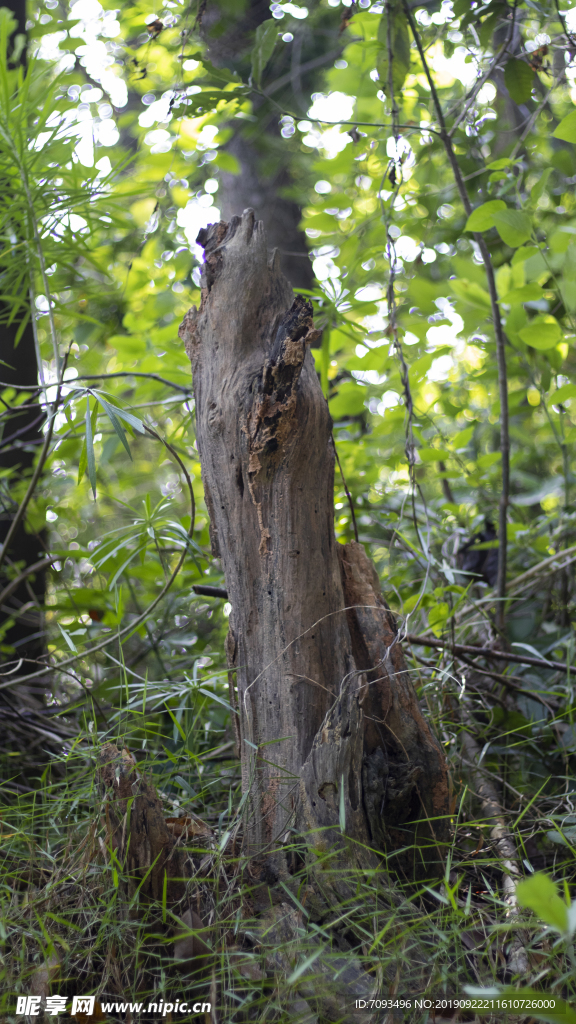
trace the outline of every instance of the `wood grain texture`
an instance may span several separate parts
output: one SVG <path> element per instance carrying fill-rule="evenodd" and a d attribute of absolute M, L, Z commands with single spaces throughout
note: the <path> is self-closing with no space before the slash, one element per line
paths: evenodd
<path fill-rule="evenodd" d="M 447 774 L 442 752 L 424 721 L 395 637 L 383 683 L 374 684 L 365 674 L 379 666 L 391 642 L 393 623 L 379 593 L 376 574 L 360 545 L 343 548 L 335 540 L 333 514 L 334 458 L 331 420 L 309 349 L 316 336 L 309 302 L 293 294 L 273 255 L 269 260 L 264 227 L 250 211 L 202 231 L 198 240 L 205 249 L 201 307 L 188 313 L 179 331 L 192 363 L 198 445 L 214 554 L 221 557 L 232 609 L 227 649 L 229 667 L 236 671 L 244 790 L 248 792 L 247 847 L 254 854 L 271 849 L 298 816 L 302 825 L 337 825 L 341 779 L 345 778 L 347 819 L 355 837 L 381 848 L 398 839 L 381 820 L 387 798 L 397 819 L 421 818 L 447 811 Z M 432 782 L 433 796 L 420 800 L 424 777 Z M 366 605 L 350 613 L 346 604 Z"/>
<path fill-rule="evenodd" d="M 126 886 L 126 894 L 130 899 L 139 887 L 140 898 L 162 903 L 165 873 L 167 877 L 166 888 L 166 903 L 171 906 L 179 903 L 185 896 L 187 881 L 191 874 L 188 854 L 178 837 L 166 821 L 161 802 L 154 787 L 139 771 L 135 758 L 127 749 L 120 750 L 113 744 L 105 744 L 100 751 L 99 779 L 105 802 L 104 806 L 107 835 L 107 845 L 113 849 L 119 862 L 124 868 L 122 884 Z"/>

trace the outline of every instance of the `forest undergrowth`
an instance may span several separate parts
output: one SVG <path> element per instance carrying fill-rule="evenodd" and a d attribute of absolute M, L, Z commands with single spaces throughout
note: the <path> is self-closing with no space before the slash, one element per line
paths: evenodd
<path fill-rule="evenodd" d="M 575 1023 L 576 703 L 574 689 L 574 495 L 576 275 L 576 86 L 574 20 L 554 2 L 357 3 L 275 4 L 228 69 L 215 60 L 202 4 L 129 7 L 48 2 L 31 5 L 23 50 L 9 9 L 0 10 L 0 321 L 2 326 L 0 484 L 2 532 L 0 612 L 0 1017 L 15 1024 L 18 997 L 96 998 L 95 1020 L 183 1019 L 176 1002 L 211 1003 L 210 1022 L 503 1020 L 501 1009 L 415 1007 L 415 999 L 558 1000 L 505 1018 Z M 448 757 L 451 777 L 450 835 L 437 876 L 405 873 L 406 851 L 387 851 L 377 869 L 340 870 L 324 837 L 288 830 L 281 841 L 289 871 L 272 881 L 242 846 L 246 807 L 235 724 L 235 685 L 225 657 L 229 606 L 220 561 L 212 556 L 196 439 L 189 362 L 177 337 L 178 322 L 201 295 L 197 231 L 221 216 L 217 206 L 240 167 L 234 146 L 240 135 L 273 180 L 289 168 L 278 193 L 299 205 L 315 278 L 308 294 L 322 339 L 313 356 L 335 427 L 335 536 L 361 542 L 372 557 L 397 624 L 419 703 Z M 165 886 L 151 899 L 117 854 L 99 758 L 106 745 L 115 744 L 135 781 L 154 787 L 179 850 L 187 852 L 186 925 Z"/>
<path fill-rule="evenodd" d="M 572 777 L 561 739 L 570 726 L 566 707 L 569 681 L 557 671 L 518 668 L 508 677 L 495 652 L 488 668 L 478 671 L 430 648 L 419 647 L 409 661 L 419 694 L 449 754 L 453 783 L 451 844 L 444 852 L 444 876 L 421 881 L 402 876 L 390 855 L 379 870 L 348 875 L 349 899 L 320 905 L 308 883 L 312 848 L 314 878 L 331 876 L 331 856 L 316 838 L 292 833 L 283 839 L 293 865 L 290 880 L 276 884 L 274 897 L 285 913 L 284 928 L 265 914 L 271 891 L 242 852 L 242 791 L 225 699 L 210 677 L 180 685 L 176 707 L 173 686 L 147 680 L 120 684 L 106 708 L 107 729 L 85 709 L 83 727 L 33 782 L 32 790 L 6 802 L 2 814 L 2 902 L 4 1015 L 11 1021 L 16 994 L 96 994 L 99 1003 L 175 1003 L 184 996 L 214 1003 L 214 1020 L 316 1020 L 315 986 L 336 984 L 335 1005 L 340 1011 L 338 977 L 346 979 L 351 995 L 346 1019 L 354 1018 L 354 998 L 390 1000 L 391 1020 L 433 1019 L 414 1008 L 414 996 L 443 999 L 504 996 L 509 990 L 571 1000 L 574 996 L 573 910 L 549 879 L 570 880 L 576 822 Z M 99 749 L 106 740 L 129 749 L 160 795 L 165 813 L 181 836 L 194 868 L 188 890 L 199 917 L 188 927 L 193 953 L 183 978 L 175 965 L 174 937 L 183 931 L 174 907 L 128 897 L 122 881 L 127 869 L 115 855 L 97 770 Z M 505 880 L 532 879 L 532 888 L 514 894 Z M 166 708 L 173 722 L 169 732 L 159 726 L 158 708 Z M 525 966 L 521 976 L 510 971 L 510 949 Z M 549 1019 L 545 1011 L 516 1019 Z M 475 1019 L 448 1013 L 435 1019 Z M 387 1019 L 383 1008 L 372 1019 Z M 570 1010 L 556 1019 L 571 1021 Z M 470 631 L 478 644 L 478 626 Z"/>

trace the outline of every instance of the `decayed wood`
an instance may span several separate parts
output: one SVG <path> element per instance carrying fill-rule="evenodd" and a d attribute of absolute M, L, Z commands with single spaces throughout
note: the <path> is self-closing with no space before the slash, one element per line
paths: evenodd
<path fill-rule="evenodd" d="M 411 818 L 426 820 L 429 839 L 445 838 L 448 803 L 447 771 L 443 755 L 420 712 L 390 617 L 381 598 L 374 571 L 360 545 L 340 546 L 335 539 L 333 517 L 334 452 L 330 416 L 308 346 L 317 338 L 310 304 L 291 290 L 274 257 L 268 260 L 265 231 L 250 210 L 226 223 L 213 224 L 198 237 L 206 252 L 201 307 L 189 312 L 179 330 L 192 364 L 198 444 L 214 554 L 221 557 L 231 606 L 228 661 L 237 678 L 239 731 L 244 791 L 249 793 L 246 835 L 251 854 L 266 854 L 297 819 L 301 828 L 338 825 L 343 785 L 347 835 L 376 847 L 405 845 L 414 833 Z"/>
<path fill-rule="evenodd" d="M 441 747 L 424 718 L 408 673 L 395 621 L 382 596 L 378 576 L 362 545 L 355 541 L 340 547 L 344 594 L 355 662 L 358 667 L 366 670 L 366 685 L 361 692 L 364 727 L 364 736 L 362 777 L 365 811 L 371 838 L 375 847 L 397 849 L 411 844 L 419 836 L 444 841 L 447 830 L 447 801 L 448 795 L 446 761 Z"/>
<path fill-rule="evenodd" d="M 140 773 L 134 756 L 126 749 L 120 750 L 113 744 L 105 744 L 99 752 L 99 780 L 104 799 L 104 817 L 108 850 L 114 850 L 114 859 L 122 868 L 120 881 L 126 898 L 131 900 L 137 891 L 142 902 L 171 908 L 181 919 L 183 925 L 175 934 L 174 957 L 179 969 L 188 973 L 198 973 L 204 970 L 210 954 L 202 935 L 206 935 L 206 930 L 196 912 L 187 906 L 186 898 L 193 865 L 185 844 L 209 842 L 214 836 L 210 827 L 198 817 L 189 813 L 184 818 L 165 817 L 162 804 L 154 786 Z"/>
<path fill-rule="evenodd" d="M 186 881 L 190 876 L 189 857 L 182 845 L 182 837 L 173 823 L 181 819 L 166 819 L 156 790 L 139 771 L 133 755 L 126 749 L 121 751 L 113 744 L 106 744 L 101 748 L 99 774 L 101 786 L 105 796 L 105 815 L 108 845 L 114 849 L 118 861 L 124 867 L 129 897 L 139 888 L 141 897 L 162 902 L 166 874 L 166 902 L 172 906 L 182 900 L 186 891 Z M 190 828 L 190 839 L 194 833 L 208 837 L 208 826 L 193 823 Z"/>

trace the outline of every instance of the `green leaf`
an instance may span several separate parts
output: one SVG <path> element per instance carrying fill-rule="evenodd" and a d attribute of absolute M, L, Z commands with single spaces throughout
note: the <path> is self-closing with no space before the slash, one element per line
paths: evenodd
<path fill-rule="evenodd" d="M 208 81 L 214 80 L 218 82 L 225 83 L 236 82 L 240 84 L 240 79 L 237 72 L 231 71 L 227 68 L 216 67 L 201 51 L 197 51 L 190 55 L 193 59 L 197 59 L 201 62 Z M 201 83 L 203 79 L 195 79 L 195 84 Z"/>
<path fill-rule="evenodd" d="M 553 348 L 560 341 L 562 334 L 560 326 L 555 318 L 550 315 L 543 315 L 535 318 L 525 327 L 518 331 L 519 336 L 523 342 L 533 348 L 543 351 Z"/>
<path fill-rule="evenodd" d="M 216 152 L 216 156 L 214 161 L 215 165 L 219 167 L 224 171 L 231 174 L 240 174 L 241 168 L 239 161 L 233 154 L 219 149 Z"/>
<path fill-rule="evenodd" d="M 516 266 L 518 264 L 526 261 L 531 258 L 540 254 L 540 249 L 536 246 L 532 245 L 530 246 L 526 246 L 517 250 L 514 254 L 511 261 L 512 266 Z"/>
<path fill-rule="evenodd" d="M 234 710 L 228 702 L 223 698 L 213 692 L 206 689 L 202 687 L 198 687 L 198 692 L 222 705 L 231 712 Z"/>
<path fill-rule="evenodd" d="M 517 248 L 529 239 L 532 233 L 532 222 L 530 216 L 518 210 L 507 209 L 495 213 L 494 218 L 494 222 L 499 235 L 506 244 L 513 248 Z"/>
<path fill-rule="evenodd" d="M 513 305 L 528 302 L 540 301 L 543 297 L 543 291 L 539 285 L 533 283 L 517 288 L 511 290 L 504 295 L 502 301 L 509 305 Z"/>
<path fill-rule="evenodd" d="M 515 58 L 511 58 L 507 62 L 504 73 L 504 79 L 506 87 L 511 98 L 516 104 L 524 104 L 530 100 L 534 78 L 534 72 L 527 62 Z"/>
<path fill-rule="evenodd" d="M 554 392 L 550 397 L 550 401 L 554 404 L 560 404 L 568 399 L 576 397 L 576 384 L 566 384 Z"/>
<path fill-rule="evenodd" d="M 428 624 L 435 636 L 440 636 L 450 616 L 450 606 L 445 602 L 437 602 L 430 610 L 428 614 Z"/>
<path fill-rule="evenodd" d="M 501 17 L 499 10 L 495 10 L 479 24 L 478 34 L 482 47 L 487 47 L 490 43 L 494 31 Z"/>
<path fill-rule="evenodd" d="M 506 315 L 506 333 L 510 341 L 516 346 L 524 346 L 518 336 L 518 332 L 523 328 L 528 325 L 528 317 L 524 306 L 520 304 L 516 304 L 511 306 L 510 312 Z"/>
<path fill-rule="evenodd" d="M 501 460 L 501 452 L 489 452 L 477 459 L 477 466 L 482 470 L 486 470 L 488 469 L 497 462 Z"/>
<path fill-rule="evenodd" d="M 576 110 L 574 110 L 560 121 L 552 136 L 561 140 L 576 144 Z"/>
<path fill-rule="evenodd" d="M 532 188 L 530 192 L 531 198 L 536 203 L 542 196 L 546 188 L 548 180 L 551 174 L 553 169 L 552 167 L 547 167 L 544 171 L 537 182 Z"/>
<path fill-rule="evenodd" d="M 484 310 L 489 310 L 491 307 L 490 295 L 478 284 L 465 279 L 456 279 L 449 282 L 450 290 L 459 298 L 467 302 Z"/>
<path fill-rule="evenodd" d="M 361 414 L 365 408 L 364 401 L 366 397 L 366 389 L 359 385 L 350 381 L 346 381 L 341 384 L 337 393 L 330 401 L 329 406 L 331 415 L 335 421 L 348 417 Z"/>
<path fill-rule="evenodd" d="M 495 226 L 494 215 L 499 212 L 506 210 L 506 203 L 502 200 L 490 200 L 473 210 L 468 219 L 465 226 L 465 231 L 482 232 Z"/>
<path fill-rule="evenodd" d="M 79 461 L 77 483 L 80 484 L 85 474 L 88 467 L 88 458 L 87 435 L 86 433 Z M 97 403 L 95 403 L 91 416 L 91 438 L 96 433 L 97 415 Z M 87 397 L 87 406 L 89 402 L 89 397 Z"/>
<path fill-rule="evenodd" d="M 58 627 L 68 646 L 72 651 L 72 652 L 76 654 L 78 653 L 77 648 L 71 638 L 67 631 L 61 626 L 59 622 L 57 622 Z"/>
<path fill-rule="evenodd" d="M 308 957 L 297 967 L 296 967 L 287 980 L 287 985 L 293 985 L 301 976 L 314 962 L 320 955 L 323 951 L 323 947 L 320 947 Z"/>
<path fill-rule="evenodd" d="M 548 875 L 541 872 L 537 872 L 527 879 L 519 883 L 516 888 L 516 894 L 519 905 L 530 909 L 546 924 L 561 934 L 566 934 L 569 925 L 568 908 L 558 894 L 557 886 Z"/>
<path fill-rule="evenodd" d="M 556 830 L 548 831 L 546 834 L 549 840 L 554 843 L 559 845 L 568 846 L 573 845 L 576 841 L 576 828 L 566 828 L 562 833 Z"/>
<path fill-rule="evenodd" d="M 392 84 L 395 96 L 399 95 L 410 68 L 410 39 L 407 20 L 400 0 L 390 0 L 386 6 L 390 14 L 390 25 L 386 8 L 380 20 L 378 30 L 378 40 L 380 47 L 377 56 L 377 66 L 381 87 L 388 96 L 390 71 L 388 57 L 388 46 L 390 45 L 392 60 Z"/>
<path fill-rule="evenodd" d="M 449 452 L 433 448 L 419 448 L 419 454 L 422 462 L 429 462 L 442 461 L 447 459 L 451 456 Z"/>
<path fill-rule="evenodd" d="M 111 406 L 98 394 L 98 400 L 109 418 L 116 433 L 120 439 L 130 459 L 132 460 L 132 456 L 125 432 Z"/>
<path fill-rule="evenodd" d="M 468 446 L 469 443 L 473 436 L 475 428 L 474 426 L 470 426 L 459 432 L 451 439 L 453 447 L 456 450 L 462 449 Z"/>
<path fill-rule="evenodd" d="M 179 733 L 183 741 L 186 742 L 186 735 L 180 723 L 167 703 L 168 702 L 164 702 L 164 706 L 169 715 L 173 722 L 175 727 Z"/>
<path fill-rule="evenodd" d="M 131 414 L 120 408 L 109 404 L 109 409 L 112 410 L 115 415 L 126 422 L 140 434 L 144 435 L 146 432 L 143 422 L 139 419 Z"/>
<path fill-rule="evenodd" d="M 486 169 L 493 170 L 499 170 L 507 168 L 514 165 L 514 161 L 509 158 L 501 158 L 497 160 L 492 162 L 487 165 Z"/>
<path fill-rule="evenodd" d="M 260 86 L 262 74 L 272 55 L 278 36 L 278 23 L 276 19 L 270 19 L 263 22 L 257 27 L 255 35 L 255 42 L 252 54 L 252 76 L 257 85 Z"/>
<path fill-rule="evenodd" d="M 77 484 L 80 484 L 85 474 L 87 466 L 86 441 L 84 440 L 79 460 L 78 471 Z"/>
<path fill-rule="evenodd" d="M 86 403 L 86 432 L 85 437 L 87 466 L 88 474 L 94 497 L 96 500 L 96 472 L 93 441 L 97 417 L 97 403 L 94 404 L 94 408 L 91 415 L 89 396 L 87 396 Z"/>

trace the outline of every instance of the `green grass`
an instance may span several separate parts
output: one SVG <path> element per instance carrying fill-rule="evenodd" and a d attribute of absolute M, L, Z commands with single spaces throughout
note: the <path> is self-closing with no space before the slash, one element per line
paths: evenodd
<path fill-rule="evenodd" d="M 231 755 L 223 684 L 214 677 L 170 686 L 142 681 L 117 690 L 118 701 L 105 730 L 86 716 L 75 740 L 30 779 L 31 791 L 15 795 L 8 780 L 2 792 L 0 863 L 1 1014 L 7 1022 L 15 1021 L 15 996 L 42 990 L 42 973 L 56 995 L 95 994 L 100 1002 L 213 1001 L 218 1021 L 350 1020 L 355 996 L 405 1000 L 416 995 L 464 997 L 466 985 L 484 988 L 530 983 L 540 992 L 570 999 L 576 995 L 572 944 L 522 908 L 512 914 L 503 889 L 503 864 L 490 835 L 493 823 L 479 818 L 479 804 L 460 756 L 462 728 L 472 729 L 483 752 L 482 768 L 499 790 L 522 873 L 543 870 L 558 881 L 573 881 L 575 819 L 569 754 L 550 738 L 566 714 L 532 722 L 504 705 L 487 710 L 485 697 L 464 695 L 446 673 L 440 689 L 436 665 L 419 666 L 421 693 L 450 757 L 454 789 L 452 842 L 445 854 L 445 876 L 420 883 L 396 874 L 393 853 L 375 871 L 346 870 L 311 837 L 292 833 L 285 846 L 290 872 L 274 882 L 243 856 L 239 766 Z M 126 742 L 161 794 L 167 817 L 191 810 L 209 823 L 215 837 L 188 848 L 196 876 L 189 882 L 188 899 L 202 920 L 210 951 L 204 976 L 186 974 L 174 964 L 174 932 L 179 908 L 127 899 L 124 867 L 107 847 L 103 806 L 97 783 L 96 754 L 102 740 Z M 508 977 L 505 960 L 517 936 L 530 961 L 530 979 Z M 399 1006 L 393 1019 L 427 1021 L 427 1012 Z"/>

